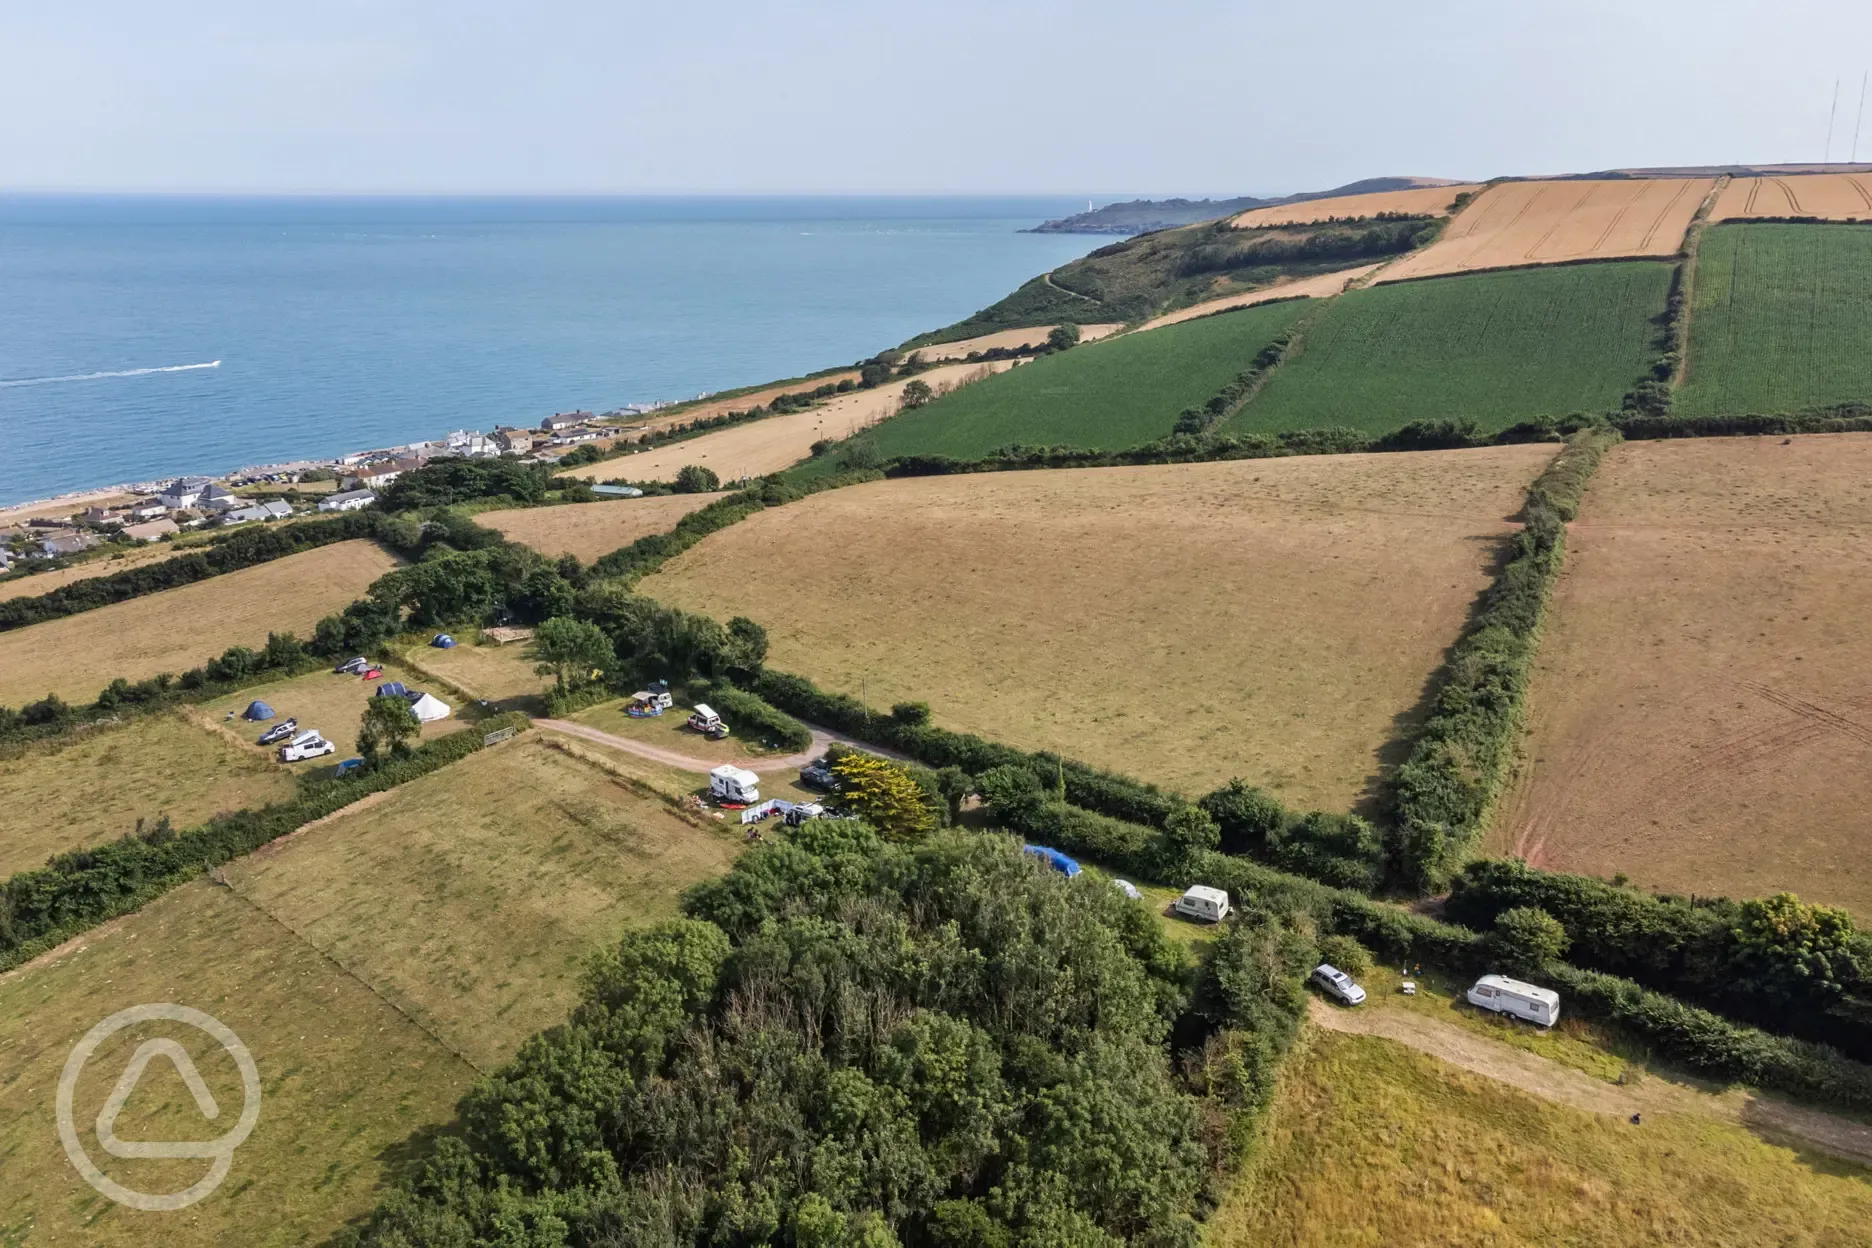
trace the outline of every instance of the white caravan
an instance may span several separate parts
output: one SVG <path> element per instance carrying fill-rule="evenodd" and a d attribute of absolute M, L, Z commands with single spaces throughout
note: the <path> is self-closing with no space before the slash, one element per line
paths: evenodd
<path fill-rule="evenodd" d="M 1527 1020 L 1544 1027 L 1553 1025 L 1560 1017 L 1560 998 L 1557 992 L 1499 975 L 1483 975 L 1466 994 L 1466 1000 L 1476 1006 Z"/>
<path fill-rule="evenodd" d="M 753 772 L 730 765 L 723 765 L 712 770 L 710 774 L 710 790 L 712 795 L 723 802 L 740 803 L 757 803 L 761 800 L 758 789 L 758 776 Z"/>
<path fill-rule="evenodd" d="M 1226 919 L 1231 912 L 1228 895 L 1225 891 L 1207 886 L 1196 885 L 1188 888 L 1174 905 L 1174 910 L 1182 915 L 1204 921 L 1218 923 Z"/>

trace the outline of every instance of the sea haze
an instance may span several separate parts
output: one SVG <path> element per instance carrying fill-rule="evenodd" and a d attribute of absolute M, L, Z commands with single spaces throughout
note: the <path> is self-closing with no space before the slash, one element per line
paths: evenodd
<path fill-rule="evenodd" d="M 1029 278 L 1109 240 L 1017 232 L 1081 208 L 1085 201 L 1059 198 L 266 199 L 21 196 L 0 199 L 0 503 L 186 471 L 210 471 L 435 437 L 454 428 L 536 423 L 550 412 L 683 397 L 848 363 L 976 311 Z"/>

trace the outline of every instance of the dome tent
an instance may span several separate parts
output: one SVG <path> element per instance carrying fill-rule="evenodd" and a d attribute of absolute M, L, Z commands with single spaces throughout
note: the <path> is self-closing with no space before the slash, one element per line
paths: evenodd
<path fill-rule="evenodd" d="M 244 718 L 251 721 L 262 721 L 274 719 L 275 715 L 273 708 L 263 701 L 256 700 L 251 702 L 243 713 Z"/>
<path fill-rule="evenodd" d="M 431 642 L 432 647 L 439 648 L 454 648 L 457 644 L 453 637 L 445 633 L 438 633 Z"/>

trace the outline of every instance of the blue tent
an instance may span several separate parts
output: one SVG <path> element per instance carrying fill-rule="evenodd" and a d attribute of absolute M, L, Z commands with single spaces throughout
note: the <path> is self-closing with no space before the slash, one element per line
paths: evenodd
<path fill-rule="evenodd" d="M 263 701 L 255 700 L 248 707 L 243 714 L 245 719 L 253 721 L 261 721 L 270 720 L 275 717 L 275 711 Z"/>
<path fill-rule="evenodd" d="M 382 697 L 387 696 L 409 697 L 410 692 L 406 685 L 397 681 L 389 681 L 379 686 L 376 691 L 376 696 Z"/>
<path fill-rule="evenodd" d="M 1047 847 L 1032 845 L 1023 845 L 1023 852 L 1034 855 L 1068 877 L 1076 876 L 1081 870 L 1080 865 L 1073 859 L 1059 851 Z"/>
<path fill-rule="evenodd" d="M 436 635 L 431 644 L 434 648 L 451 648 L 455 647 L 457 643 L 450 635 L 444 633 Z"/>

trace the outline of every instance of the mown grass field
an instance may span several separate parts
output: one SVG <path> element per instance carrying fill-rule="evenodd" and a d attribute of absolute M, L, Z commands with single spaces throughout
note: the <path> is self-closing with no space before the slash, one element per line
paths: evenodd
<path fill-rule="evenodd" d="M 1748 224 L 1713 227 L 1702 238 L 1694 287 L 1687 370 L 1675 402 L 1678 411 L 1694 415 L 1785 412 L 1851 401 L 1872 401 L 1872 352 L 1866 348 L 1872 328 L 1872 230 L 1849 225 Z"/>
<path fill-rule="evenodd" d="M 886 709 L 897 699 L 929 701 L 938 723 L 1028 748 L 1061 749 L 1086 761 L 1198 794 L 1236 775 L 1270 787 L 1293 805 L 1343 810 L 1372 793 L 1391 744 L 1415 716 L 1425 685 L 1489 576 L 1527 484 L 1555 453 L 1551 444 L 1403 455 L 1348 455 L 1172 466 L 1007 473 L 885 481 L 833 491 L 757 515 L 706 539 L 641 584 L 642 592 L 682 608 L 758 618 L 770 634 L 770 663 Z"/>
<path fill-rule="evenodd" d="M 531 642 L 473 644 L 470 633 L 456 633 L 458 646 L 442 650 L 423 642 L 405 648 L 402 666 L 409 668 L 420 683 L 438 678 L 476 699 L 486 700 L 497 710 L 521 709 L 535 714 L 544 712 L 543 692 L 552 684 L 552 677 L 538 674 L 538 660 Z"/>
<path fill-rule="evenodd" d="M 1653 261 L 1562 266 L 1424 280 L 1349 292 L 1333 301 L 1307 328 L 1303 350 L 1275 370 L 1262 390 L 1226 427 L 1230 432 L 1266 432 L 1339 425 L 1378 434 L 1417 420 L 1466 417 L 1491 432 L 1537 416 L 1614 409 L 1652 360 L 1671 275 L 1671 266 Z"/>
<path fill-rule="evenodd" d="M 1569 534 L 1566 566 L 1553 597 L 1531 681 L 1525 763 L 1501 810 L 1489 847 L 1547 867 L 1604 876 L 1623 872 L 1639 887 L 1708 895 L 1753 896 L 1789 890 L 1872 917 L 1872 832 L 1863 813 L 1872 805 L 1872 677 L 1865 662 L 1872 611 L 1872 434 L 1627 442 L 1607 454 Z"/>
<path fill-rule="evenodd" d="M 49 856 L 116 838 L 134 830 L 140 817 L 153 822 L 165 813 L 179 831 L 221 812 L 260 806 L 290 797 L 294 787 L 289 775 L 257 749 L 245 749 L 225 735 L 205 730 L 178 713 L 148 717 L 129 724 L 83 735 L 64 749 L 32 744 L 16 755 L 0 756 L 0 877 L 42 865 Z"/>
<path fill-rule="evenodd" d="M 344 541 L 189 585 L 0 634 L 0 705 L 17 706 L 54 693 L 71 702 L 88 702 L 116 676 L 137 680 L 165 671 L 180 674 L 235 645 L 262 646 L 270 630 L 310 637 L 317 620 L 355 601 L 375 579 L 398 566 L 395 558 L 371 541 Z"/>
<path fill-rule="evenodd" d="M 527 545 L 554 559 L 569 553 L 588 564 L 642 537 L 670 531 L 682 517 L 722 496 L 718 493 L 673 495 L 482 512 L 476 518 L 480 524 L 493 528 L 512 541 Z"/>
<path fill-rule="evenodd" d="M 239 896 L 205 881 L 180 888 L 132 915 L 85 936 L 82 947 L 0 977 L 0 1242 L 54 1248 L 209 1248 L 316 1244 L 374 1204 L 390 1167 L 413 1132 L 446 1120 L 474 1077 L 473 1069 L 327 958 Z M 133 1212 L 92 1191 L 67 1160 L 55 1128 L 55 1089 L 68 1052 L 89 1029 L 119 1009 L 169 1001 L 204 1010 L 232 1029 L 251 1051 L 263 1082 L 260 1114 L 253 1135 L 235 1152 L 230 1175 L 216 1192 L 183 1212 Z M 127 1140 L 206 1140 L 226 1132 L 243 1103 L 237 1070 L 216 1042 L 189 1027 L 133 1027 L 110 1039 L 87 1063 L 74 1095 L 74 1116 L 91 1157 L 115 1180 L 152 1194 L 180 1190 L 206 1174 L 208 1162 L 112 1158 L 99 1147 L 91 1124 L 140 1041 L 158 1033 L 184 1044 L 222 1111 L 218 1122 L 206 1123 L 169 1062 L 152 1062 L 125 1108 L 117 1129 Z"/>
<path fill-rule="evenodd" d="M 332 959 L 481 1070 L 509 1059 L 525 1037 L 562 1019 L 572 1003 L 584 958 L 632 924 L 673 916 L 682 888 L 727 869 L 743 843 L 738 827 L 703 827 L 530 733 L 410 784 L 224 868 L 232 890 Z"/>
<path fill-rule="evenodd" d="M 715 765 L 771 755 L 777 752 L 765 747 L 754 729 L 735 724 L 731 716 L 723 716 L 730 728 L 730 736 L 716 742 L 685 727 L 692 706 L 681 703 L 658 717 L 633 718 L 625 713 L 626 701 L 617 699 L 573 714 L 569 719 L 611 734 L 651 745 Z"/>
<path fill-rule="evenodd" d="M 1255 355 L 1313 304 L 1299 300 L 1242 310 L 1093 344 L 1033 361 L 880 424 L 870 435 L 886 458 L 915 453 L 977 458 L 1010 443 L 1116 449 L 1137 445 L 1168 434 L 1182 409 L 1202 404 L 1253 362 Z"/>
<path fill-rule="evenodd" d="M 1544 1099 L 1375 1036 L 1315 1032 L 1286 1070 L 1263 1149 L 1213 1218 L 1206 1241 L 1215 1248 L 1444 1248 L 1449 1245 L 1612 1247 L 1658 1243 L 1747 1248 L 1770 1244 L 1837 1246 L 1860 1244 L 1872 1209 L 1872 1179 L 1858 1166 L 1770 1141 L 1738 1123 L 1699 1113 L 1645 1112 L 1642 1124 Z"/>

